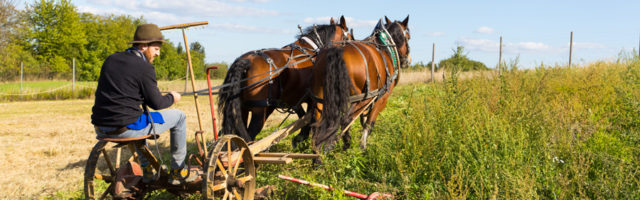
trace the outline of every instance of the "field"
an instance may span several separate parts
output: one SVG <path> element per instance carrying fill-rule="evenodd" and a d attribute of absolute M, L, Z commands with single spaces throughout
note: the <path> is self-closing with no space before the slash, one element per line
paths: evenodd
<path fill-rule="evenodd" d="M 364 153 L 355 145 L 346 151 L 336 150 L 325 158 L 325 164 L 315 169 L 309 161 L 297 161 L 290 165 L 260 165 L 258 185 L 276 185 L 274 199 L 350 199 L 340 192 L 328 192 L 282 181 L 276 178 L 277 173 L 331 185 L 336 188 L 366 193 L 389 192 L 401 199 L 464 199 L 468 198 L 479 199 L 491 198 L 504 199 L 583 199 L 590 198 L 619 199 L 640 199 L 639 143 L 640 138 L 640 64 L 629 59 L 610 63 L 596 63 L 580 67 L 544 67 L 528 70 L 508 70 L 499 75 L 494 73 L 445 74 L 447 79 L 434 83 L 426 83 L 428 72 L 401 73 L 401 85 L 395 89 L 386 109 L 379 118 L 369 143 L 369 149 Z M 81 197 L 82 175 L 85 160 L 96 139 L 89 118 L 92 99 L 79 100 L 8 102 L 0 104 L 0 143 L 0 159 L 6 164 L 0 165 L 5 177 L 0 180 L 0 198 L 48 198 L 62 199 Z M 188 134 L 194 133 L 197 124 L 194 103 L 191 97 L 185 97 L 176 107 L 188 114 Z M 292 149 L 288 138 L 270 150 L 308 152 L 306 148 Z M 185 85 L 181 83 L 161 83 L 162 88 L 181 88 Z M 211 137 L 209 112 L 202 114 L 210 138 Z M 360 128 L 356 125 L 352 130 L 354 141 L 358 141 Z M 208 103 L 207 97 L 200 97 L 201 112 Z M 270 120 L 270 124 L 278 123 L 285 116 L 279 115 Z M 154 198 L 171 198 L 168 193 L 156 193 Z M 159 141 L 165 148 L 169 138 L 164 136 Z M 200 80 L 198 88 L 205 87 Z"/>

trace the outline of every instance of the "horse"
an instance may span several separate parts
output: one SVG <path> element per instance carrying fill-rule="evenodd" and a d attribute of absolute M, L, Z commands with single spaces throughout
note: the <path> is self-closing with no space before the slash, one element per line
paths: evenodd
<path fill-rule="evenodd" d="M 248 142 L 255 140 L 256 136 L 262 129 L 266 120 L 275 109 L 281 109 L 285 112 L 296 113 L 300 118 L 306 114 L 301 105 L 303 103 L 310 103 L 310 98 L 306 94 L 310 87 L 310 82 L 313 64 L 318 49 L 333 45 L 333 42 L 354 39 L 348 31 L 344 16 L 341 16 L 337 25 L 331 17 L 330 25 L 315 25 L 302 30 L 296 41 L 279 49 L 265 49 L 250 51 L 237 58 L 230 67 L 222 85 L 229 85 L 220 89 L 218 103 L 219 111 L 223 116 L 222 121 L 221 134 L 236 134 Z M 307 136 L 310 129 L 307 125 L 300 131 Z M 251 119 L 247 128 L 249 113 L 251 113 Z"/>
<path fill-rule="evenodd" d="M 379 114 L 385 107 L 391 92 L 398 82 L 400 69 L 409 65 L 411 58 L 409 54 L 410 49 L 408 42 L 411 37 L 408 26 L 409 15 L 402 21 L 391 21 L 385 16 L 386 24 L 380 19 L 372 34 L 363 40 L 345 42 L 341 45 L 323 49 L 318 53 L 314 67 L 311 89 L 313 95 L 312 109 L 309 110 L 316 122 L 312 125 L 312 136 L 313 151 L 318 152 L 322 151 L 325 153 L 333 148 L 337 140 L 338 130 L 342 127 L 343 140 L 345 149 L 349 148 L 351 137 L 348 131 L 351 124 L 359 116 L 363 129 L 360 143 L 361 149 L 366 150 L 367 138 L 373 128 Z"/>

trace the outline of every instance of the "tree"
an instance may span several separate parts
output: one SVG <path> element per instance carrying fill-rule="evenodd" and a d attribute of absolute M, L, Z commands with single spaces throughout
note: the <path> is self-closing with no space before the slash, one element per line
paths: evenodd
<path fill-rule="evenodd" d="M 61 0 L 57 2 L 54 0 L 41 0 L 36 2 L 32 5 L 28 5 L 26 10 L 30 14 L 28 18 L 30 33 L 27 38 L 29 49 L 31 49 L 39 60 L 43 61 L 46 65 L 45 69 L 50 71 L 50 77 L 57 76 L 71 71 L 69 64 L 72 58 L 78 58 L 83 54 L 84 47 L 87 43 L 87 39 L 80 20 L 80 16 L 75 6 L 71 4 L 70 0 Z"/>
<path fill-rule="evenodd" d="M 468 58 L 466 54 L 464 54 L 464 46 L 456 46 L 458 47 L 454 50 L 454 54 L 450 57 L 446 59 L 439 62 L 436 69 L 444 69 L 464 71 L 477 70 L 488 70 L 485 64 L 481 63 L 482 62 L 472 60 Z"/>
<path fill-rule="evenodd" d="M 127 43 L 133 38 L 133 36 L 136 26 L 146 22 L 141 18 L 135 18 L 128 16 L 117 16 L 113 15 L 103 16 L 99 16 L 88 13 L 81 13 L 81 19 L 87 39 L 87 44 L 85 45 L 83 54 L 79 63 L 79 80 L 97 80 L 100 72 L 101 65 L 108 56 L 116 52 L 123 51 L 131 45 Z"/>

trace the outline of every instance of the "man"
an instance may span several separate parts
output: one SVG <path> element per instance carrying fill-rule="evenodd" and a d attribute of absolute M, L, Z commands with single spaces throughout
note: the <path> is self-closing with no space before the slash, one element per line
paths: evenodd
<path fill-rule="evenodd" d="M 175 91 L 163 96 L 158 90 L 155 69 L 152 64 L 155 58 L 160 55 L 160 49 L 163 42 L 163 37 L 157 25 L 153 24 L 144 24 L 137 27 L 133 39 L 130 43 L 132 47 L 123 52 L 118 52 L 111 55 L 103 63 L 95 95 L 95 103 L 92 109 L 93 113 L 91 117 L 97 134 L 99 138 L 133 138 L 155 133 L 159 134 L 169 129 L 172 155 L 171 162 L 172 171 L 169 181 L 171 185 L 179 185 L 187 172 L 184 161 L 186 156 L 186 116 L 182 111 L 175 109 L 164 110 L 159 112 L 143 112 L 147 106 L 155 110 L 165 109 L 176 103 L 181 99 L 181 95 Z M 144 181 L 149 183 L 153 178 L 153 169 L 145 158 L 141 155 L 141 163 L 144 173 Z"/>

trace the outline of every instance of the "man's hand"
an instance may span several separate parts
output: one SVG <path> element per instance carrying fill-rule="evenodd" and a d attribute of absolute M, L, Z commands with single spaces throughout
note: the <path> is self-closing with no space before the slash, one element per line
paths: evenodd
<path fill-rule="evenodd" d="M 181 96 L 178 92 L 172 91 L 168 92 L 173 96 L 174 100 L 174 104 L 176 104 L 179 100 L 180 102 Z"/>

